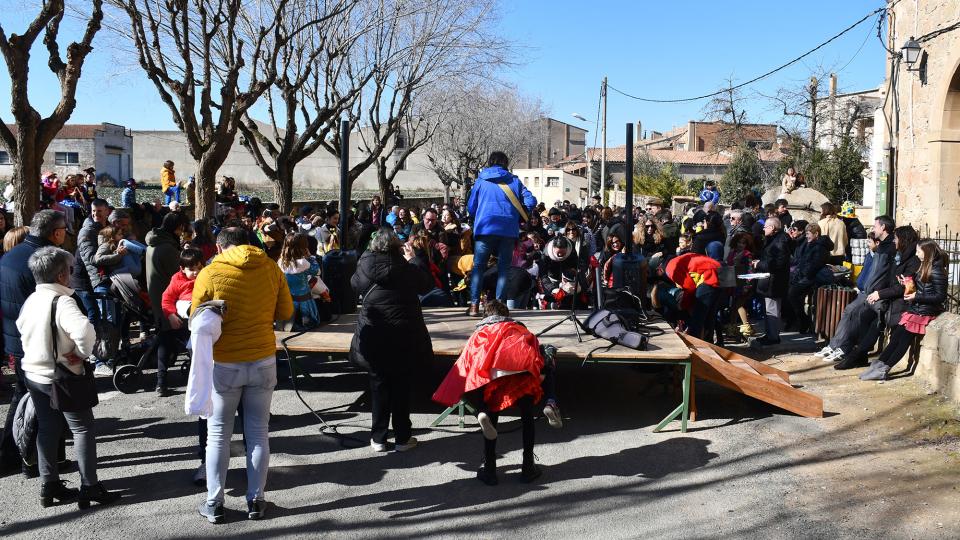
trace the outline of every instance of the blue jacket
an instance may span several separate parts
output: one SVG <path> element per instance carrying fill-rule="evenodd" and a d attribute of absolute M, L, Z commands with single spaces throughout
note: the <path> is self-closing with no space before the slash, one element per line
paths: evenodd
<path fill-rule="evenodd" d="M 521 205 L 529 211 L 538 203 L 531 192 L 520 182 L 519 178 L 500 166 L 495 166 L 482 169 L 471 191 L 467 206 L 468 214 L 473 217 L 474 238 L 482 235 L 514 238 L 518 236 L 521 216 L 499 185 L 504 183 L 513 191 Z"/>
<path fill-rule="evenodd" d="M 720 198 L 720 194 L 719 190 L 715 190 L 703 189 L 699 194 L 699 199 L 701 203 L 712 202 L 715 204 L 719 204 Z"/>
<path fill-rule="evenodd" d="M 36 285 L 34 278 L 27 264 L 29 257 L 40 247 L 54 245 L 47 240 L 29 234 L 24 240 L 0 259 L 0 304 L 3 314 L 3 331 L 5 352 L 21 359 L 24 354 L 16 321 L 27 297 L 35 291 Z"/>

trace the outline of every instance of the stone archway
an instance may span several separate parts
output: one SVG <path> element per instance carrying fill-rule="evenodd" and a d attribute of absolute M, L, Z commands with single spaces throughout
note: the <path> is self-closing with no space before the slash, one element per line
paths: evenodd
<path fill-rule="evenodd" d="M 957 59 L 953 64 L 953 72 L 942 89 L 939 98 L 933 104 L 931 114 L 930 147 L 931 157 L 931 183 L 939 182 L 939 207 L 935 211 L 936 216 L 930 216 L 930 225 L 939 229 L 948 226 L 955 231 L 960 229 L 960 59 Z"/>

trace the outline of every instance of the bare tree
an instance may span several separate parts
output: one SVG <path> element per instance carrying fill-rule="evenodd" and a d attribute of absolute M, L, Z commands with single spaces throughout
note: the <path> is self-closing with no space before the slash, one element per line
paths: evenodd
<path fill-rule="evenodd" d="M 380 192 L 384 193 L 403 166 L 406 158 L 429 141 L 439 124 L 437 103 L 426 99 L 427 93 L 449 82 L 484 77 L 507 62 L 513 47 L 509 40 L 496 32 L 495 3 L 479 0 L 371 0 L 372 8 L 383 23 L 364 35 L 349 57 L 352 71 L 362 70 L 362 66 L 377 66 L 371 77 L 347 112 L 352 125 L 359 127 L 353 136 L 362 150 L 361 157 L 349 168 L 348 177 L 352 183 L 371 166 L 376 166 Z M 335 131 L 321 146 L 338 157 L 341 145 L 349 142 L 341 140 Z"/>
<path fill-rule="evenodd" d="M 444 185 L 445 199 L 449 199 L 451 184 L 458 184 L 464 194 L 469 190 L 471 179 L 475 178 L 491 153 L 496 150 L 502 151 L 515 158 L 537 148 L 543 135 L 540 128 L 540 120 L 547 115 L 540 102 L 522 96 L 517 89 L 509 86 L 479 84 L 465 87 L 454 85 L 431 96 L 438 104 L 442 104 L 437 132 L 427 147 L 427 156 L 432 168 Z"/>
<path fill-rule="evenodd" d="M 747 112 L 744 104 L 745 98 L 737 87 L 736 89 L 734 78 L 730 77 L 725 81 L 722 93 L 715 96 L 706 103 L 702 111 L 705 120 L 722 122 L 722 128 L 717 132 L 716 141 L 717 147 L 723 149 L 732 148 L 744 143 L 746 138 L 744 134 L 743 126 L 747 121 Z M 688 145 L 694 145 L 696 141 L 689 141 Z"/>
<path fill-rule="evenodd" d="M 196 216 L 211 217 L 215 210 L 215 185 L 217 172 L 227 158 L 245 114 L 273 83 L 277 75 L 277 58 L 292 37 L 338 13 L 327 12 L 317 20 L 304 20 L 302 26 L 290 28 L 282 23 L 296 6 L 285 0 L 111 0 L 124 10 L 130 21 L 130 36 L 135 44 L 140 64 L 170 110 L 177 126 L 184 133 L 190 154 L 196 161 Z"/>
<path fill-rule="evenodd" d="M 13 162 L 13 178 L 15 211 L 14 218 L 17 226 L 27 224 L 38 208 L 40 197 L 39 182 L 44 155 L 49 145 L 70 117 L 76 106 L 75 96 L 83 65 L 87 56 L 92 50 L 92 41 L 100 29 L 103 16 L 102 0 L 92 0 L 92 10 L 81 39 L 69 44 L 66 49 L 66 61 L 62 57 L 58 40 L 65 9 L 64 0 L 45 0 L 36 17 L 22 34 L 8 34 L 0 24 L 0 50 L 6 63 L 11 83 L 11 111 L 16 129 L 16 134 L 0 119 L 0 140 L 7 149 Z M 41 33 L 48 53 L 47 67 L 57 76 L 60 87 L 60 100 L 52 113 L 44 119 L 30 102 L 28 79 L 31 50 Z"/>
<path fill-rule="evenodd" d="M 265 175 L 273 182 L 275 200 L 284 213 L 292 209 L 294 173 L 297 164 L 313 154 L 336 127 L 342 112 L 350 108 L 377 69 L 375 65 L 361 66 L 348 63 L 349 55 L 361 36 L 372 29 L 369 10 L 354 9 L 355 1 L 330 4 L 319 3 L 307 6 L 290 15 L 284 23 L 291 28 L 301 26 L 308 20 L 326 20 L 312 31 L 301 33 L 291 39 L 280 51 L 278 73 L 272 89 L 266 93 L 268 124 L 263 131 L 247 110 L 239 127 L 243 136 L 241 140 Z M 329 11 L 340 12 L 337 18 L 326 17 Z"/>

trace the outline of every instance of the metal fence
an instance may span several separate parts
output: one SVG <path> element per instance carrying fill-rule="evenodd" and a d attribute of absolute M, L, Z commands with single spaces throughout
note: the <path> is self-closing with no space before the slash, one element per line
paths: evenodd
<path fill-rule="evenodd" d="M 947 226 L 937 230 L 932 230 L 925 224 L 919 230 L 921 238 L 931 238 L 935 240 L 948 256 L 948 284 L 947 311 L 956 314 L 960 314 L 960 231 L 951 231 Z"/>

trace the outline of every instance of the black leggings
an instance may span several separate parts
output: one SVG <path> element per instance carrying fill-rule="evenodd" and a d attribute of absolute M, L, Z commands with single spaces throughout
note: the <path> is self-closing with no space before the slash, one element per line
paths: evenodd
<path fill-rule="evenodd" d="M 533 450 L 535 442 L 534 401 L 532 396 L 526 395 L 517 400 L 516 404 L 520 411 L 522 429 L 523 463 L 533 463 Z M 476 405 L 479 412 L 485 412 L 490 418 L 494 427 L 498 427 L 499 413 L 490 412 L 483 399 L 483 389 L 481 388 L 463 395 L 466 400 Z M 484 458 L 486 463 L 491 464 L 496 463 L 496 445 L 497 439 L 490 440 L 484 439 Z"/>
<path fill-rule="evenodd" d="M 157 382 L 158 386 L 166 386 L 166 372 L 171 363 L 175 360 L 177 355 L 182 348 L 182 343 L 187 339 L 188 331 L 185 327 L 178 330 L 164 330 L 160 332 L 158 337 L 157 360 Z"/>
<path fill-rule="evenodd" d="M 879 357 L 879 361 L 891 368 L 898 363 L 910 348 L 913 343 L 914 338 L 919 335 L 911 332 L 901 325 L 898 325 L 892 329 L 889 341 Z"/>

